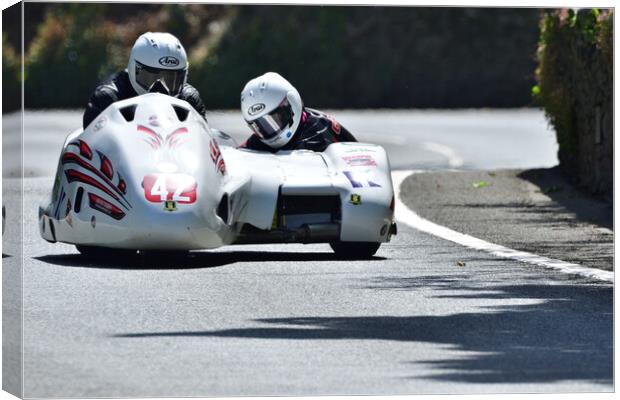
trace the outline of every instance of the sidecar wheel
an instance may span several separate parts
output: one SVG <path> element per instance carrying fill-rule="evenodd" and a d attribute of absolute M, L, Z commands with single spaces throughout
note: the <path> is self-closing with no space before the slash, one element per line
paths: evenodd
<path fill-rule="evenodd" d="M 369 259 L 377 252 L 381 244 L 382 243 L 370 242 L 331 242 L 330 246 L 337 256 L 344 259 Z"/>

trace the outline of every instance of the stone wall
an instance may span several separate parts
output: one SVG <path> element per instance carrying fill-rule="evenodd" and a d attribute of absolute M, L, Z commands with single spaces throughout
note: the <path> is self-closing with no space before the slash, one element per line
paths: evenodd
<path fill-rule="evenodd" d="M 595 194 L 611 199 L 613 195 L 613 12 L 609 10 L 586 9 L 576 13 L 572 10 L 556 10 L 544 12 L 541 24 L 541 36 L 538 54 L 539 64 L 537 71 L 538 85 L 533 88 L 534 97 L 544 108 L 549 121 L 554 127 L 558 136 L 560 167 L 574 178 L 575 183 Z"/>

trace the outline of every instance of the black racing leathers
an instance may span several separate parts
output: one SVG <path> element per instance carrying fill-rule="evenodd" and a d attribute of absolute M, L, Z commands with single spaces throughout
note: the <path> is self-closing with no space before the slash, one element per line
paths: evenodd
<path fill-rule="evenodd" d="M 99 85 L 91 96 L 83 116 L 83 127 L 85 128 L 106 108 L 111 104 L 115 102 L 137 96 L 136 92 L 131 85 L 128 72 L 125 70 L 116 73 L 110 76 Z M 198 90 L 192 86 L 186 83 L 182 88 L 180 93 L 176 97 L 187 102 L 194 107 L 199 114 L 206 118 L 206 108 L 200 97 Z"/>
<path fill-rule="evenodd" d="M 302 112 L 302 116 L 300 124 L 292 139 L 284 146 L 280 149 L 276 149 L 264 144 L 256 134 L 251 135 L 239 148 L 244 148 L 274 153 L 281 150 L 294 150 L 305 149 L 320 152 L 324 151 L 330 144 L 338 142 L 356 142 L 355 137 L 331 116 L 323 112 L 305 107 Z"/>

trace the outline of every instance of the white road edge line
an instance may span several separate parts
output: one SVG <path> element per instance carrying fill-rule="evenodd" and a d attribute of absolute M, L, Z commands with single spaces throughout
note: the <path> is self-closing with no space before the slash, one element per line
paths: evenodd
<path fill-rule="evenodd" d="M 457 168 L 463 166 L 464 160 L 460 157 L 457 154 L 453 149 L 447 146 L 438 143 L 430 142 L 423 142 L 422 145 L 425 149 L 443 156 L 447 158 L 450 168 Z"/>
<path fill-rule="evenodd" d="M 501 258 L 506 258 L 557 270 L 563 273 L 582 276 L 614 283 L 614 272 L 584 267 L 578 264 L 553 259 L 522 251 L 515 250 L 495 244 L 455 231 L 427 220 L 419 216 L 402 202 L 400 196 L 400 186 L 405 179 L 412 174 L 422 172 L 409 170 L 410 171 L 392 171 L 392 177 L 395 196 L 395 216 L 398 221 L 418 230 L 473 249 L 484 251 Z"/>

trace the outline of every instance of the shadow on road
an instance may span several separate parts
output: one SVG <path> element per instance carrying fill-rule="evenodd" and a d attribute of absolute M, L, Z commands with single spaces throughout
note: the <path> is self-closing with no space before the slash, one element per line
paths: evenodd
<path fill-rule="evenodd" d="M 583 222 L 587 222 L 613 230 L 613 203 L 610 201 L 605 201 L 601 198 L 596 198 L 588 193 L 575 188 L 566 175 L 559 167 L 545 169 L 535 169 L 524 171 L 517 176 L 520 178 L 526 180 L 539 187 L 543 190 L 546 195 L 559 205 L 561 209 L 566 210 L 574 214 L 577 219 Z"/>
<path fill-rule="evenodd" d="M 269 262 L 273 261 L 288 262 L 342 261 L 333 252 L 290 252 L 232 251 L 230 252 L 195 252 L 179 255 L 169 255 L 163 254 L 142 256 L 137 254 L 121 258 L 115 257 L 94 259 L 78 254 L 47 255 L 34 258 L 46 263 L 68 267 L 97 268 L 129 270 L 168 269 L 189 269 L 218 267 L 241 262 Z M 374 256 L 371 260 L 385 260 L 385 258 Z"/>
<path fill-rule="evenodd" d="M 381 340 L 407 342 L 425 342 L 451 346 L 455 358 L 417 362 L 432 366 L 433 374 L 422 377 L 436 380 L 478 383 L 551 382 L 566 380 L 584 380 L 605 384 L 613 384 L 613 311 L 611 286 L 562 284 L 556 285 L 539 284 L 503 285 L 486 288 L 474 285 L 463 284 L 463 275 L 412 277 L 412 279 L 388 277 L 378 279 L 363 289 L 396 290 L 412 290 L 429 284 L 440 292 L 438 297 L 461 299 L 508 299 L 506 306 L 481 308 L 480 312 L 433 316 L 363 316 L 307 317 L 256 319 L 252 322 L 261 326 L 214 330 L 125 333 L 113 336 L 117 338 L 187 337 L 216 337 L 289 340 Z M 455 288 L 455 281 L 460 282 L 456 288 L 468 291 L 460 295 Z M 442 290 L 449 290 L 450 294 L 441 295 Z M 416 379 L 422 376 L 412 376 L 406 379 Z"/>

